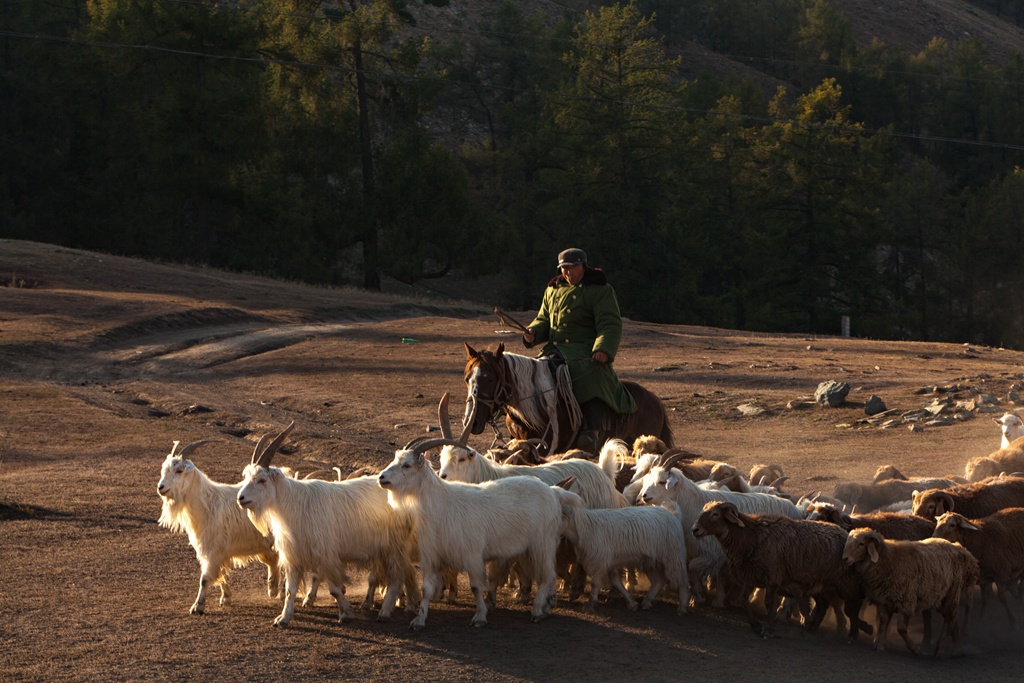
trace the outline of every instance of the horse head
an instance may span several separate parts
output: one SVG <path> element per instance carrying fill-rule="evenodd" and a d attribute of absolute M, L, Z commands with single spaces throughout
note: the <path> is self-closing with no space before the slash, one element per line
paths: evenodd
<path fill-rule="evenodd" d="M 464 376 L 467 387 L 467 397 L 463 424 L 474 434 L 479 434 L 503 404 L 503 396 L 507 396 L 506 377 L 503 358 L 504 344 L 499 342 L 496 350 L 477 351 L 465 342 L 467 358 Z"/>

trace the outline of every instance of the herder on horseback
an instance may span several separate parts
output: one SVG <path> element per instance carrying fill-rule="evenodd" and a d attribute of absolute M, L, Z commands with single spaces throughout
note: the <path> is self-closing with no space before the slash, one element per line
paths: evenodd
<path fill-rule="evenodd" d="M 633 414 L 638 408 L 632 395 L 620 381 L 612 365 L 622 337 L 622 321 L 615 293 L 602 270 L 588 266 L 586 253 L 580 248 L 570 248 L 558 253 L 558 267 L 561 273 L 548 283 L 537 315 L 523 334 L 523 343 L 528 349 L 543 344 L 539 357 L 554 358 L 553 362 L 567 364 L 572 380 L 572 389 L 582 412 L 583 424 L 576 446 L 596 454 L 601 447 L 608 428 L 602 421 L 607 406 L 612 412 L 622 415 Z"/>

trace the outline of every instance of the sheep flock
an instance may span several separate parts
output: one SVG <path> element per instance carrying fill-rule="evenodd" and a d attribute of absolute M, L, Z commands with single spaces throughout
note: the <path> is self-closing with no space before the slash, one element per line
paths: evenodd
<path fill-rule="evenodd" d="M 609 439 L 595 459 L 581 452 L 549 457 L 517 456 L 517 465 L 504 464 L 523 443 L 480 452 L 450 433 L 445 395 L 439 407 L 442 437 L 418 437 L 396 451 L 392 463 L 377 473 L 358 472 L 348 479 L 301 479 L 287 468 L 271 466 L 271 459 L 296 426 L 262 437 L 236 485 L 214 482 L 189 458 L 205 440 L 179 449 L 176 441 L 163 463 L 158 489 L 163 505 L 160 525 L 187 536 L 202 569 L 199 596 L 186 611 L 202 615 L 207 591 L 218 585 L 227 604 L 229 571 L 257 560 L 268 566 L 267 593 L 283 610 L 268 622 L 283 628 L 303 614 L 294 607 L 298 592 L 304 589 L 303 607 L 313 604 L 321 580 L 336 600 L 342 625 L 354 617 L 345 593 L 356 571 L 367 578 L 360 610 L 378 609 L 378 621 L 388 621 L 401 604 L 416 631 L 426 628 L 430 601 L 458 602 L 458 575 L 466 572 L 476 610 L 469 624 L 484 627 L 501 591 L 532 604 L 531 621 L 546 620 L 587 593 L 586 610 L 652 609 L 659 599 L 672 600 L 680 619 L 692 619 L 694 610 L 743 609 L 756 636 L 771 638 L 782 624 L 815 632 L 830 613 L 840 637 L 885 649 L 891 616 L 908 650 L 956 653 L 974 615 L 996 594 L 1013 630 L 1024 568 L 1024 466 L 1024 436 L 1019 436 L 985 459 L 989 477 L 976 478 L 977 458 L 965 464 L 965 475 L 907 477 L 892 465 L 881 465 L 872 482 L 838 482 L 830 493 L 785 491 L 786 477 L 778 464 L 757 464 L 746 473 L 726 462 L 710 460 L 645 436 L 631 444 Z M 917 642 L 907 630 L 912 619 L 922 621 L 924 638 Z M 942 618 L 940 635 L 931 643 L 934 616 Z M 1011 417 L 999 422 L 1005 440 Z"/>

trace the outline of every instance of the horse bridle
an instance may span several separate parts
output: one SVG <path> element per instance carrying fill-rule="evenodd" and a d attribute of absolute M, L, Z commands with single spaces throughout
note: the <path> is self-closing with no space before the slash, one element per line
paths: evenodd
<path fill-rule="evenodd" d="M 478 404 L 477 411 L 481 405 L 489 411 L 490 415 L 488 422 L 493 425 L 497 418 L 497 408 L 504 408 L 508 403 L 510 396 L 505 370 L 504 363 L 491 362 L 479 356 L 475 367 L 485 367 L 494 371 L 496 376 L 495 380 L 497 387 L 490 399 L 479 396 L 480 385 L 477 381 L 474 385 L 474 402 Z"/>

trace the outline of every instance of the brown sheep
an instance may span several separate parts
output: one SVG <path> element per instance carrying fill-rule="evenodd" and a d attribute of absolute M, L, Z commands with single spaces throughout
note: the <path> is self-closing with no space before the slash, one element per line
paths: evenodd
<path fill-rule="evenodd" d="M 961 599 L 966 598 L 965 625 L 970 612 L 972 589 L 979 576 L 978 562 L 966 549 L 943 539 L 930 538 L 919 541 L 903 541 L 887 540 L 876 531 L 864 527 L 850 532 L 842 555 L 844 561 L 861 576 L 868 600 L 877 606 L 878 622 L 874 644 L 876 650 L 884 650 L 890 620 L 894 614 L 898 616 L 897 628 L 907 647 L 916 655 L 920 648 L 910 638 L 907 628 L 910 617 L 916 613 L 936 609 L 944 618 L 944 630 L 936 642 L 935 655 L 939 652 L 946 635 L 951 636 L 953 650 L 959 645 L 960 631 L 957 615 Z"/>
<path fill-rule="evenodd" d="M 1007 508 L 980 519 L 969 519 L 955 512 L 946 512 L 936 519 L 934 536 L 961 544 L 978 559 L 980 567 L 980 579 L 984 582 L 995 582 L 998 598 L 1005 608 L 1012 629 L 1016 629 L 1016 621 L 1007 599 L 1007 586 L 1024 572 L 1024 508 Z"/>
<path fill-rule="evenodd" d="M 862 484 L 850 482 L 840 483 L 835 486 L 833 497 L 851 505 L 854 511 L 861 514 L 879 509 L 889 505 L 911 500 L 915 491 L 943 488 L 954 486 L 956 482 L 946 479 L 936 478 L 913 481 L 906 481 L 894 479 L 886 480 L 876 484 Z"/>
<path fill-rule="evenodd" d="M 986 456 L 972 458 L 965 466 L 965 477 L 970 482 L 977 482 L 989 477 L 998 475 L 1004 472 L 1014 472 L 1024 470 L 1024 436 L 1015 440 L 1007 446 L 999 449 Z"/>
<path fill-rule="evenodd" d="M 846 531 L 850 531 L 855 528 L 867 527 L 879 532 L 886 538 L 893 540 L 920 540 L 932 536 L 934 525 L 928 520 L 912 515 L 890 512 L 878 512 L 861 515 L 850 515 L 829 504 L 815 503 L 810 506 L 808 519 L 828 522 L 836 525 Z"/>
<path fill-rule="evenodd" d="M 742 514 L 732 502 L 713 501 L 706 504 L 692 528 L 695 537 L 714 536 L 722 547 L 728 562 L 731 578 L 746 589 L 764 588 L 767 619 L 763 625 L 755 616 L 752 601 L 747 604 L 750 626 L 763 637 L 769 637 L 773 631 L 779 597 L 815 598 L 815 607 L 808 621 L 808 630 L 817 628 L 833 600 L 844 599 L 846 616 L 850 619 L 850 638 L 855 640 L 860 630 L 871 631 L 858 616 L 864 595 L 857 576 L 841 561 L 847 535 L 845 531 L 831 524 L 773 515 Z"/>
<path fill-rule="evenodd" d="M 992 478 L 972 484 L 960 485 L 946 489 L 932 489 L 915 492 L 913 499 L 913 514 L 932 521 L 945 512 L 955 511 L 971 519 L 984 517 L 1004 508 L 1024 506 L 1024 477 L 1007 477 L 1005 478 Z"/>

